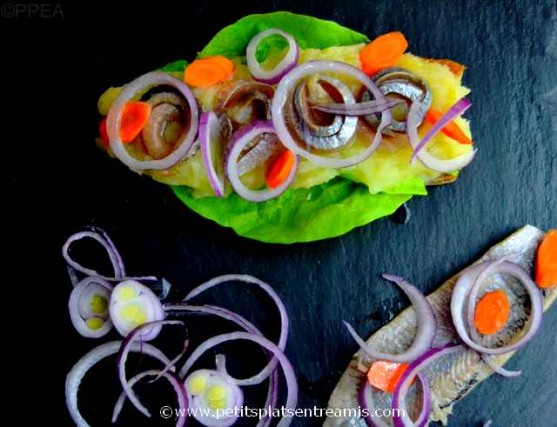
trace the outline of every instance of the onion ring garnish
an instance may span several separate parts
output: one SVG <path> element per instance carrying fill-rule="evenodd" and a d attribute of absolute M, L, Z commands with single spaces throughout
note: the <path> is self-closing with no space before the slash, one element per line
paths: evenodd
<path fill-rule="evenodd" d="M 142 379 L 148 376 L 155 376 L 156 378 L 163 377 L 168 380 L 176 392 L 178 405 L 175 411 L 179 414 L 176 427 L 183 427 L 186 422 L 186 418 L 188 403 L 187 393 L 183 383 L 174 373 L 155 370 L 149 370 L 138 374 L 131 378 L 128 384 L 130 388 Z M 126 394 L 122 392 L 117 401 L 113 410 L 112 423 L 116 423 L 120 414 L 126 399 Z"/>
<path fill-rule="evenodd" d="M 95 348 L 82 357 L 74 366 L 68 374 L 66 378 L 65 388 L 66 404 L 71 417 L 77 427 L 90 427 L 79 411 L 78 404 L 78 390 L 82 380 L 89 370 L 100 361 L 119 352 L 122 341 L 113 341 L 101 345 Z M 148 343 L 139 344 L 134 342 L 130 351 L 144 353 L 166 364 L 171 361 L 159 350 Z"/>
<path fill-rule="evenodd" d="M 279 82 L 283 76 L 287 74 L 290 70 L 296 66 L 299 58 L 299 48 L 293 36 L 277 28 L 265 30 L 256 35 L 249 43 L 246 50 L 246 55 L 247 65 L 250 72 L 255 79 L 264 83 L 270 84 L 274 84 Z M 284 38 L 288 43 L 288 50 L 286 54 L 276 66 L 271 70 L 264 70 L 257 60 L 256 53 L 258 45 L 266 38 L 273 35 L 278 35 Z"/>
<path fill-rule="evenodd" d="M 382 102 L 374 100 L 373 101 L 361 102 L 356 104 L 332 103 L 321 105 L 313 105 L 312 108 L 323 112 L 334 114 L 340 114 L 348 116 L 360 116 L 383 112 L 384 110 L 389 109 L 405 101 L 401 100 L 387 100 L 387 102 Z"/>
<path fill-rule="evenodd" d="M 543 310 L 543 298 L 536 285 L 525 270 L 517 264 L 507 261 L 503 261 L 497 265 L 493 266 L 494 261 L 486 261 L 469 268 L 461 275 L 456 283 L 451 299 L 451 313 L 454 326 L 459 336 L 466 345 L 479 352 L 490 355 L 498 355 L 513 351 L 521 347 L 533 337 L 541 325 Z M 501 347 L 493 348 L 485 347 L 473 341 L 468 332 L 466 326 L 466 310 L 471 289 L 479 275 L 490 266 L 490 274 L 505 274 L 513 276 L 521 282 L 529 295 L 531 303 L 531 311 L 530 318 L 526 326 L 526 330 L 519 339 L 510 344 Z"/>
<path fill-rule="evenodd" d="M 439 172 L 448 173 L 461 169 L 469 164 L 473 159 L 476 153 L 477 149 L 463 154 L 455 158 L 447 160 L 443 160 L 435 157 L 426 150 L 418 150 L 416 156 L 426 167 Z M 419 119 L 418 114 L 422 105 L 418 102 L 413 102 L 408 113 L 406 128 L 409 142 L 415 152 L 420 144 L 420 138 L 418 133 Z"/>
<path fill-rule="evenodd" d="M 260 190 L 251 190 L 244 185 L 240 178 L 238 167 L 241 155 L 248 146 L 253 143 L 253 140 L 265 134 L 274 134 L 276 133 L 271 122 L 258 121 L 250 125 L 244 127 L 235 133 L 230 142 L 231 147 L 227 155 L 226 164 L 227 175 L 230 182 L 236 193 L 246 200 L 254 202 L 260 202 L 276 198 L 286 191 L 294 179 L 296 172 L 296 163 L 294 164 L 287 179 L 282 184 L 275 188 Z"/>
<path fill-rule="evenodd" d="M 471 106 L 471 102 L 466 98 L 462 98 L 447 111 L 428 131 L 416 147 L 414 147 L 414 151 L 411 158 L 412 162 L 420 152 L 429 141 L 449 123 L 453 120 L 460 115 L 464 114 Z"/>
<path fill-rule="evenodd" d="M 199 314 L 203 314 L 214 315 L 234 323 L 242 328 L 247 332 L 255 335 L 264 336 L 258 328 L 242 316 L 227 309 L 221 307 L 206 305 L 200 306 L 184 304 L 165 304 L 164 308 L 166 312 L 183 311 Z M 278 397 L 278 372 L 276 369 L 276 361 L 270 366 L 273 370 L 269 380 L 268 392 L 266 400 L 265 407 L 275 407 Z M 240 384 L 243 380 L 239 380 L 232 377 L 227 373 L 225 365 L 226 357 L 219 353 L 215 358 L 215 363 L 217 370 L 228 375 L 235 384 Z M 224 282 L 229 281 L 229 277 L 224 276 L 224 279 L 218 278 L 212 280 L 203 285 L 204 288 L 198 288 L 193 290 L 190 294 L 195 293 L 195 295 L 186 297 L 192 298 L 199 294 L 195 292 L 203 292 L 211 287 Z M 268 415 L 258 423 L 257 427 L 265 427 L 269 425 L 272 418 Z M 287 335 L 281 334 L 283 342 L 286 343 Z M 279 348 L 283 349 L 284 345 L 279 338 Z M 269 360 L 273 361 L 273 354 L 269 352 Z"/>
<path fill-rule="evenodd" d="M 86 277 L 73 288 L 68 304 L 71 321 L 78 333 L 83 336 L 89 338 L 99 338 L 105 336 L 112 328 L 112 323 L 109 317 L 108 304 L 112 290 L 112 285 L 98 277 Z"/>
<path fill-rule="evenodd" d="M 428 409 L 425 415 L 423 410 L 419 418 L 415 423 L 410 419 L 407 409 L 406 397 L 411 384 L 414 378 L 428 365 L 438 359 L 446 355 L 455 353 L 464 350 L 464 347 L 460 345 L 449 346 L 439 349 L 431 349 L 411 363 L 402 375 L 394 391 L 392 404 L 393 414 L 393 423 L 394 427 L 423 427 L 428 424 L 431 400 L 429 396 L 424 401 L 425 404 L 429 399 Z M 423 391 L 426 391 L 425 386 Z"/>
<path fill-rule="evenodd" d="M 485 354 L 481 354 L 482 359 L 493 371 L 495 373 L 504 377 L 509 378 L 519 377 L 522 373 L 522 371 L 511 371 L 506 369 L 499 365 L 494 361 L 490 355 Z"/>
<path fill-rule="evenodd" d="M 397 276 L 384 274 L 383 278 L 398 285 L 409 298 L 416 314 L 417 322 L 417 331 L 415 339 L 409 348 L 401 354 L 388 354 L 376 351 L 368 346 L 363 339 L 359 336 L 351 325 L 344 321 L 344 323 L 350 334 L 358 344 L 364 353 L 369 357 L 376 359 L 385 360 L 398 363 L 407 363 L 411 362 L 425 353 L 430 349 L 434 341 L 437 328 L 436 321 L 433 309 L 426 297 L 414 286 Z"/>
<path fill-rule="evenodd" d="M 270 285 L 250 275 L 230 274 L 216 277 L 200 285 L 188 293 L 183 301 L 189 301 L 206 291 L 214 287 L 219 285 L 236 281 L 252 284 L 257 286 L 270 296 L 278 310 L 281 322 L 280 336 L 277 345 L 284 352 L 288 338 L 289 322 L 288 315 L 284 304 L 278 295 Z M 236 380 L 238 385 L 253 385 L 258 384 L 265 380 L 276 368 L 277 364 L 277 360 L 273 360 L 258 374 L 246 380 Z M 248 327 L 255 327 L 237 314 L 236 316 L 248 323 Z M 214 309 L 225 310 L 219 307 L 211 307 Z M 247 331 L 256 334 L 258 333 L 254 331 Z M 248 330 L 244 325 L 243 328 Z"/>
<path fill-rule="evenodd" d="M 197 103 L 193 94 L 186 84 L 174 77 L 163 72 L 155 71 L 143 75 L 124 86 L 121 92 L 110 109 L 107 119 L 107 129 L 110 142 L 110 147 L 115 156 L 130 168 L 137 171 L 150 170 L 159 170 L 168 169 L 186 157 L 194 142 L 198 127 L 198 112 Z M 176 148 L 166 157 L 156 160 L 139 160 L 129 154 L 120 137 L 120 131 L 123 106 L 129 101 L 135 98 L 137 94 L 160 85 L 173 87 L 183 96 L 188 106 L 188 110 L 182 113 L 188 115 L 184 118 L 187 128 L 174 144 Z"/>
<path fill-rule="evenodd" d="M 76 233 L 70 236 L 64 244 L 62 250 L 63 257 L 69 266 L 74 270 L 89 276 L 95 276 L 100 277 L 106 280 L 115 279 L 122 279 L 125 275 L 125 268 L 121 257 L 114 244 L 107 234 L 102 229 L 93 229 L 95 230 Z M 72 259 L 69 253 L 71 245 L 75 242 L 87 238 L 92 239 L 102 245 L 109 257 L 112 267 L 113 267 L 114 277 L 107 277 L 102 275 L 95 270 L 84 267 L 80 264 Z"/>
<path fill-rule="evenodd" d="M 207 351 L 221 343 L 238 340 L 246 340 L 254 342 L 273 353 L 275 358 L 281 366 L 286 380 L 287 389 L 288 389 L 286 402 L 284 406 L 287 411 L 294 411 L 297 405 L 298 395 L 298 386 L 295 373 L 291 364 L 281 349 L 276 345 L 265 338 L 244 332 L 233 332 L 216 336 L 209 339 L 200 345 L 192 354 L 180 371 L 180 377 L 183 378 L 196 361 Z M 278 427 L 287 427 L 292 421 L 292 417 L 285 417 L 278 423 Z"/>
<path fill-rule="evenodd" d="M 206 112 L 201 115 L 199 127 L 199 138 L 203 160 L 210 184 L 217 197 L 223 197 L 225 189 L 224 152 L 225 143 L 228 139 L 230 135 L 230 128 L 227 133 L 220 120 L 214 112 Z"/>
<path fill-rule="evenodd" d="M 119 351 L 117 360 L 118 370 L 118 376 L 124 392 L 129 399 L 136 408 L 147 417 L 151 416 L 150 412 L 147 409 L 139 400 L 126 378 L 126 373 L 125 368 L 128 355 L 132 346 L 136 340 L 141 340 L 143 335 L 141 332 L 148 327 L 151 331 L 154 326 L 159 329 L 165 325 L 178 325 L 185 326 L 183 322 L 179 321 L 168 321 L 159 320 L 140 325 L 130 332 L 123 342 Z M 167 365 L 171 364 L 170 360 Z"/>
<path fill-rule="evenodd" d="M 146 323 L 164 319 L 164 312 L 161 302 L 151 290 L 137 281 L 131 280 L 126 280 L 115 287 L 111 295 L 109 309 L 111 319 L 115 327 L 124 338 L 133 330 L 137 327 Z M 160 331 L 160 326 L 154 326 L 143 332 L 141 336 L 143 341 L 148 341 L 154 339 Z"/>
<path fill-rule="evenodd" d="M 376 408 L 372 392 L 372 387 L 369 382 L 364 380 L 358 394 L 358 398 L 360 407 L 369 411 L 370 416 L 364 418 L 369 427 L 390 427 L 390 424 L 382 420 L 381 417 L 375 417 L 371 415 L 376 413 Z M 428 380 L 422 373 L 418 373 L 417 377 L 421 385 L 422 391 L 422 405 L 420 413 L 415 424 L 419 426 L 422 425 L 427 425 L 431 409 L 431 392 Z"/>
<path fill-rule="evenodd" d="M 242 407 L 244 399 L 243 392 L 237 385 L 230 381 L 228 376 L 217 371 L 211 370 L 203 369 L 191 373 L 185 381 L 188 398 L 192 409 L 200 409 L 192 411 L 194 418 L 202 424 L 208 427 L 228 427 L 234 424 L 237 420 L 237 416 L 235 416 L 234 409 Z"/>
<path fill-rule="evenodd" d="M 115 245 L 108 235 L 101 229 L 96 227 L 88 231 L 84 231 L 73 234 L 67 240 L 63 246 L 62 251 L 62 255 L 68 266 L 68 271 L 72 284 L 76 285 L 79 281 L 77 272 L 90 276 L 98 277 L 107 281 L 121 281 L 126 279 L 135 280 L 141 280 L 154 281 L 158 279 L 153 276 L 126 277 L 124 264 L 120 254 Z M 71 245 L 80 240 L 89 238 L 95 241 L 102 245 L 109 257 L 113 270 L 113 276 L 106 276 L 101 274 L 95 270 L 87 268 L 72 259 L 69 253 Z"/>
<path fill-rule="evenodd" d="M 479 340 L 480 338 L 479 334 L 476 328 L 474 320 L 476 301 L 481 286 L 488 277 L 494 273 L 496 267 L 505 261 L 509 260 L 510 256 L 503 256 L 490 264 L 478 274 L 472 286 L 469 291 L 467 299 L 468 301 L 466 308 L 466 319 L 471 338 L 475 341 Z"/>
<path fill-rule="evenodd" d="M 331 168 L 342 168 L 357 164 L 368 158 L 380 144 L 382 136 L 380 132 L 391 123 L 392 116 L 389 110 L 382 111 L 380 125 L 370 146 L 357 155 L 347 158 L 334 158 L 312 153 L 308 148 L 300 145 L 293 136 L 288 124 L 285 114 L 285 110 L 291 102 L 296 88 L 302 80 L 314 74 L 332 73 L 343 74 L 356 79 L 371 92 L 377 101 L 386 102 L 385 97 L 369 77 L 360 70 L 347 64 L 335 61 L 318 60 L 305 62 L 291 70 L 280 82 L 276 90 L 272 105 L 272 120 L 278 136 L 281 141 L 288 149 L 320 166 Z"/>
<path fill-rule="evenodd" d="M 382 417 L 372 417 L 371 414 L 375 414 L 376 409 L 377 410 L 373 396 L 372 386 L 364 379 L 359 389 L 358 394 L 358 401 L 361 409 L 369 412 L 370 416 L 365 416 L 364 419 L 368 427 L 391 427 L 391 425 L 380 418 Z"/>

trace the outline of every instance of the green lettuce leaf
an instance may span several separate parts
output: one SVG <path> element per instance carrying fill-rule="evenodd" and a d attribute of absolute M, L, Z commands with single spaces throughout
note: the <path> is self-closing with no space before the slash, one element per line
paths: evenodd
<path fill-rule="evenodd" d="M 166 65 L 159 70 L 168 73 L 183 73 L 185 68 L 188 63 L 187 61 L 183 60 L 177 60 Z"/>
<path fill-rule="evenodd" d="M 245 50 L 251 39 L 260 32 L 270 28 L 278 28 L 294 36 L 298 44 L 302 49 L 311 48 L 323 49 L 328 47 L 350 45 L 366 42 L 367 36 L 341 26 L 334 22 L 286 12 L 274 12 L 276 13 L 250 15 L 223 29 L 212 39 L 200 53 L 200 57 L 219 55 L 232 58 L 245 56 Z"/>
<path fill-rule="evenodd" d="M 371 195 L 365 186 L 338 177 L 330 182 L 307 189 L 290 189 L 278 198 L 261 203 L 248 202 L 234 193 L 226 198 L 211 197 L 207 198 L 194 198 L 191 194 L 191 188 L 180 186 L 173 187 L 174 192 L 183 203 L 199 214 L 224 226 L 233 228 L 237 234 L 268 243 L 289 243 L 314 241 L 339 236 L 355 228 L 392 213 L 401 205 L 410 199 L 413 195 L 401 194 L 395 195 L 379 194 Z"/>
<path fill-rule="evenodd" d="M 176 186 L 172 188 L 177 197 L 193 211 L 226 227 L 231 227 L 238 235 L 270 243 L 289 243 L 314 241 L 339 236 L 379 218 L 389 215 L 414 195 L 427 193 L 422 180 L 404 180 L 387 193 L 370 194 L 367 187 L 345 178 L 340 177 L 309 189 L 290 189 L 278 198 L 261 203 L 253 203 L 244 200 L 234 193 L 226 198 L 209 197 L 195 198 L 188 187 Z M 222 55 L 231 58 L 244 56 L 248 42 L 259 32 L 269 28 L 279 28 L 293 35 L 301 48 L 317 48 L 322 49 L 333 46 L 350 45 L 368 41 L 366 36 L 332 22 L 285 12 L 278 12 L 269 14 L 248 16 L 221 30 L 201 52 L 200 56 Z M 164 70 L 170 72 L 182 72 L 185 62 L 177 62 L 166 66 Z M 265 50 L 274 49 L 269 43 L 258 54 L 265 56 Z"/>

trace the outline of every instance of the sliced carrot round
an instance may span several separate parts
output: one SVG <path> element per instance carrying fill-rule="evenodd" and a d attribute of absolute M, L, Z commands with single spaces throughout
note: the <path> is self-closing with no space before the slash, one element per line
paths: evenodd
<path fill-rule="evenodd" d="M 553 229 L 548 232 L 538 249 L 536 260 L 536 283 L 541 288 L 552 288 L 557 286 L 557 229 Z"/>
<path fill-rule="evenodd" d="M 383 68 L 395 66 L 408 47 L 408 43 L 404 35 L 400 32 L 390 32 L 377 37 L 361 50 L 359 54 L 362 70 L 369 75 L 373 75 Z"/>
<path fill-rule="evenodd" d="M 393 393 L 401 377 L 409 365 L 404 363 L 398 363 L 380 360 L 373 363 L 367 374 L 367 378 L 369 383 L 376 388 L 388 393 Z"/>
<path fill-rule="evenodd" d="M 454 121 L 451 121 L 440 130 L 449 137 L 455 140 L 459 143 L 465 145 L 471 145 L 472 141 L 460 128 Z M 432 124 L 434 124 L 445 114 L 439 110 L 433 109 L 428 110 L 426 114 L 426 120 Z"/>
<path fill-rule="evenodd" d="M 234 70 L 234 66 L 233 62 L 229 59 L 223 56 L 209 56 L 211 57 L 206 57 L 202 59 L 206 61 L 211 61 L 215 64 L 222 68 L 225 72 L 229 74 L 233 72 Z"/>
<path fill-rule="evenodd" d="M 291 172 L 295 164 L 295 155 L 292 151 L 288 150 L 284 150 L 274 159 L 267 170 L 266 179 L 267 186 L 274 189 L 278 187 L 287 179 Z"/>
<path fill-rule="evenodd" d="M 474 322 L 477 329 L 481 334 L 488 335 L 494 334 L 503 328 L 507 324 L 510 313 L 510 304 L 505 292 L 502 290 L 497 290 L 495 291 L 489 292 L 482 296 L 476 307 Z"/>
<path fill-rule="evenodd" d="M 229 78 L 234 70 L 234 65 L 232 61 L 222 56 L 213 56 L 195 60 L 185 68 L 184 79 L 185 83 L 191 86 L 204 88 L 212 86 Z"/>
<path fill-rule="evenodd" d="M 130 143 L 136 138 L 148 122 L 151 111 L 151 105 L 145 102 L 137 101 L 130 101 L 125 104 L 122 110 L 122 114 L 120 130 L 120 137 L 123 143 Z"/>

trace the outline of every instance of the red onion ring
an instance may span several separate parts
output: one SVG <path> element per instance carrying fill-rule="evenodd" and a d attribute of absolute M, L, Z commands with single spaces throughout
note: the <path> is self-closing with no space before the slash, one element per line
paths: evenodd
<path fill-rule="evenodd" d="M 214 278 L 197 287 L 188 293 L 183 301 L 189 301 L 204 292 L 216 286 L 229 282 L 237 281 L 256 285 L 271 297 L 279 312 L 281 323 L 281 330 L 279 339 L 277 346 L 284 352 L 288 338 L 289 322 L 288 315 L 284 304 L 278 295 L 270 285 L 250 275 L 228 274 Z M 273 359 L 269 363 L 260 373 L 250 378 L 243 380 L 235 380 L 240 385 L 253 385 L 258 384 L 265 380 L 276 369 L 277 361 Z M 255 331 L 251 333 L 257 334 Z"/>
<path fill-rule="evenodd" d="M 78 390 L 82 380 L 89 370 L 100 361 L 119 352 L 122 341 L 113 341 L 101 345 L 95 348 L 86 354 L 75 364 L 66 377 L 65 388 L 66 404 L 71 417 L 77 427 L 90 427 L 79 411 L 77 398 Z M 165 364 L 169 363 L 169 359 L 159 350 L 148 343 L 143 343 L 140 347 L 139 343 L 134 343 L 131 348 L 131 351 L 144 353 L 160 361 Z"/>
<path fill-rule="evenodd" d="M 113 242 L 105 232 L 99 229 L 99 232 L 93 231 L 84 231 L 71 235 L 64 244 L 62 250 L 62 256 L 70 267 L 74 270 L 89 276 L 96 276 L 106 280 L 115 279 L 122 279 L 125 275 L 125 269 L 122 259 Z M 95 270 L 84 267 L 80 264 L 72 259 L 69 253 L 69 249 L 74 242 L 87 238 L 92 239 L 102 245 L 109 257 L 114 273 L 114 277 L 106 277 L 100 274 Z"/>
<path fill-rule="evenodd" d="M 460 115 L 464 114 L 471 106 L 471 102 L 466 98 L 462 98 L 449 109 L 428 131 L 424 137 L 415 148 L 411 158 L 411 163 L 415 159 L 418 154 L 431 139 L 439 132 L 449 123 L 453 120 Z"/>
<path fill-rule="evenodd" d="M 496 363 L 492 358 L 492 357 L 486 354 L 480 354 L 482 359 L 493 371 L 495 373 L 507 378 L 512 378 L 520 376 L 522 373 L 522 371 L 511 371 L 504 368 Z"/>
<path fill-rule="evenodd" d="M 295 373 L 291 364 L 281 349 L 276 345 L 265 338 L 244 332 L 235 332 L 224 334 L 213 337 L 201 344 L 192 354 L 180 370 L 180 377 L 184 378 L 188 371 L 203 353 L 222 343 L 237 340 L 246 340 L 254 342 L 273 353 L 275 358 L 281 366 L 285 377 L 288 391 L 286 402 L 284 406 L 285 410 L 289 412 L 294 411 L 297 405 L 298 387 Z M 292 417 L 284 418 L 278 423 L 278 427 L 287 427 L 292 421 Z"/>
<path fill-rule="evenodd" d="M 76 233 L 70 236 L 64 244 L 62 250 L 62 255 L 68 266 L 68 273 L 74 286 L 79 282 L 76 271 L 89 276 L 95 276 L 108 281 L 119 281 L 127 279 L 134 280 L 158 280 L 153 276 L 126 277 L 124 264 L 120 254 L 115 245 L 106 232 L 99 228 L 94 228 L 90 231 L 84 231 Z M 113 268 L 114 276 L 105 276 L 92 269 L 86 268 L 71 258 L 69 253 L 71 245 L 77 241 L 90 238 L 102 245 L 109 257 L 110 262 Z"/>
<path fill-rule="evenodd" d="M 468 302 L 466 309 L 466 318 L 469 331 L 473 340 L 476 341 L 480 338 L 475 326 L 474 320 L 476 301 L 481 286 L 486 279 L 488 277 L 493 274 L 494 269 L 503 262 L 509 259 L 509 256 L 503 256 L 492 263 L 480 272 L 469 291 Z"/>
<path fill-rule="evenodd" d="M 236 132 L 229 143 L 231 147 L 227 155 L 226 166 L 227 175 L 230 182 L 236 193 L 246 200 L 253 202 L 261 202 L 278 197 L 288 189 L 295 177 L 297 166 L 297 159 L 287 179 L 279 186 L 273 189 L 257 190 L 251 190 L 244 185 L 240 178 L 238 167 L 240 156 L 247 146 L 259 135 L 265 133 L 276 133 L 271 122 L 267 121 L 257 121 L 249 125 L 245 126 Z"/>
<path fill-rule="evenodd" d="M 114 289 L 111 295 L 109 306 L 110 317 L 115 327 L 124 338 L 136 327 L 127 320 L 122 317 L 120 310 L 125 310 L 126 307 L 133 304 L 145 310 L 146 321 L 150 322 L 164 319 L 164 311 L 161 303 L 158 297 L 148 288 L 144 285 L 134 280 L 126 280 L 117 285 Z M 160 331 L 160 327 L 152 327 L 146 332 L 142 333 L 142 340 L 147 341 L 154 339 Z M 131 288 L 134 294 L 125 299 L 120 294 L 125 292 L 126 288 Z"/>
<path fill-rule="evenodd" d="M 113 288 L 110 284 L 104 280 L 98 277 L 87 277 L 77 284 L 70 295 L 68 305 L 70 317 L 73 325 L 79 334 L 88 338 L 99 338 L 104 336 L 109 333 L 112 328 L 112 322 L 108 315 L 108 301 Z M 80 309 L 82 299 L 86 290 L 93 286 L 99 288 L 104 295 L 102 295 L 107 301 L 107 310 L 105 314 L 92 312 L 82 313 Z M 86 318 L 96 317 L 102 320 L 103 324 L 100 328 L 95 330 L 90 328 L 86 325 Z"/>
<path fill-rule="evenodd" d="M 426 150 L 417 150 L 421 144 L 418 132 L 418 128 L 420 124 L 419 115 L 421 104 L 418 100 L 412 103 L 407 116 L 407 122 L 406 129 L 409 142 L 419 160 L 427 167 L 438 172 L 449 173 L 461 169 L 469 164 L 473 159 L 477 151 L 477 149 L 448 160 L 443 160 L 435 157 Z"/>
<path fill-rule="evenodd" d="M 359 403 L 361 408 L 367 409 L 370 415 L 364 418 L 364 419 L 369 427 L 391 427 L 391 425 L 383 420 L 379 417 L 374 417 L 370 414 L 375 414 L 376 408 L 372 393 L 372 386 L 368 381 L 364 380 L 358 394 Z M 427 425 L 423 423 L 428 421 L 431 409 L 431 392 L 428 380 L 422 373 L 418 373 L 417 377 L 421 384 L 423 400 L 422 401 L 422 408 L 415 425 Z"/>
<path fill-rule="evenodd" d="M 390 110 L 386 110 L 381 113 L 381 121 L 371 145 L 360 153 L 352 157 L 342 159 L 327 157 L 312 153 L 306 148 L 300 146 L 292 136 L 287 124 L 286 118 L 283 112 L 287 102 L 291 101 L 291 95 L 301 80 L 310 75 L 318 73 L 332 73 L 345 74 L 356 79 L 371 92 L 376 100 L 380 102 L 387 102 L 385 97 L 381 91 L 365 73 L 350 65 L 335 61 L 316 60 L 306 62 L 296 67 L 283 77 L 276 89 L 272 104 L 272 120 L 278 136 L 281 141 L 288 149 L 318 165 L 329 168 L 343 168 L 357 164 L 368 158 L 378 147 L 382 138 L 381 132 L 391 123 L 392 117 Z"/>
<path fill-rule="evenodd" d="M 524 286 L 530 298 L 532 306 L 530 320 L 526 327 L 526 331 L 518 340 L 511 344 L 502 347 L 494 348 L 487 348 L 473 341 L 468 333 L 465 320 L 465 311 L 470 293 L 470 289 L 474 286 L 475 281 L 482 271 L 491 265 L 494 261 L 486 261 L 473 266 L 468 269 L 461 275 L 456 283 L 451 299 L 451 313 L 454 326 L 459 336 L 464 343 L 471 348 L 481 353 L 492 355 L 497 355 L 506 353 L 517 349 L 521 347 L 533 337 L 541 325 L 543 310 L 543 298 L 536 285 L 525 270 L 517 264 L 507 261 L 502 262 L 498 265 L 492 267 L 491 274 L 506 274 L 511 275 L 518 279 Z"/>
<path fill-rule="evenodd" d="M 414 378 L 428 365 L 443 356 L 464 350 L 464 346 L 459 345 L 455 346 L 449 346 L 439 349 L 432 349 L 425 353 L 410 364 L 401 377 L 395 388 L 392 405 L 393 413 L 393 423 L 394 427 L 415 427 L 413 426 L 423 427 L 428 424 L 431 401 L 429 395 L 424 401 L 427 405 L 427 412 L 423 411 L 416 423 L 411 420 L 407 413 L 406 397 L 411 384 Z"/>
<path fill-rule="evenodd" d="M 411 362 L 425 353 L 431 348 L 436 334 L 437 326 L 433 309 L 425 296 L 414 286 L 397 276 L 384 274 L 383 278 L 394 283 L 399 286 L 408 297 L 416 314 L 417 322 L 417 331 L 416 336 L 412 344 L 405 352 L 398 354 L 388 354 L 376 351 L 368 346 L 364 340 L 359 336 L 351 325 L 346 322 L 343 322 L 351 335 L 366 355 L 374 359 L 383 360 L 399 363 L 407 363 Z"/>
<path fill-rule="evenodd" d="M 379 418 L 372 417 L 371 414 L 374 414 L 376 410 L 375 402 L 373 398 L 372 392 L 372 388 L 368 381 L 364 379 L 358 393 L 358 399 L 360 407 L 364 410 L 369 411 L 369 416 L 365 416 L 363 417 L 368 427 L 391 427 L 391 425 Z"/>
<path fill-rule="evenodd" d="M 224 159 L 218 155 L 219 146 L 223 151 L 224 142 L 220 137 L 220 123 L 216 113 L 212 112 L 206 112 L 201 115 L 199 126 L 199 138 L 203 160 L 210 184 L 217 197 L 224 197 L 225 188 Z M 221 165 L 217 164 L 220 161 Z"/>
<path fill-rule="evenodd" d="M 207 305 L 195 306 L 197 305 L 179 304 L 166 304 L 162 307 L 166 312 L 183 311 L 189 312 L 195 314 L 207 314 L 216 316 L 232 322 L 236 324 L 245 330 L 250 333 L 262 335 L 258 328 L 246 319 L 239 315 L 222 307 Z"/>
<path fill-rule="evenodd" d="M 198 128 L 198 112 L 197 103 L 193 94 L 187 85 L 178 79 L 164 72 L 154 71 L 141 76 L 124 86 L 121 92 L 114 102 L 107 117 L 107 128 L 111 150 L 116 157 L 130 168 L 137 171 L 150 170 L 161 170 L 170 168 L 184 158 L 188 153 L 195 139 Z M 188 104 L 189 110 L 189 116 L 187 121 L 189 128 L 176 142 L 177 148 L 170 154 L 162 159 L 142 161 L 135 158 L 128 153 L 120 137 L 120 132 L 123 106 L 128 102 L 132 100 L 141 92 L 160 85 L 171 86 L 180 92 Z"/>
<path fill-rule="evenodd" d="M 375 100 L 353 104 L 337 103 L 332 103 L 320 105 L 313 105 L 312 108 L 321 111 L 332 114 L 340 114 L 348 116 L 360 116 L 378 113 L 380 113 L 404 102 L 404 100 L 386 100 L 386 102 Z"/>
<path fill-rule="evenodd" d="M 264 336 L 258 328 L 242 316 L 238 314 L 221 307 L 207 305 L 199 306 L 184 304 L 165 304 L 164 308 L 166 312 L 181 311 L 213 315 L 232 322 L 244 329 L 247 332 L 255 335 Z M 268 392 L 266 400 L 265 407 L 275 407 L 278 399 L 278 372 L 275 367 L 272 373 L 269 382 Z M 226 357 L 219 353 L 215 358 L 215 363 L 217 370 L 227 374 L 237 385 L 239 381 L 226 372 L 225 361 Z M 267 427 L 273 419 L 268 415 L 257 423 L 257 427 Z M 271 352 L 269 359 L 273 359 Z"/>
<path fill-rule="evenodd" d="M 173 387 L 176 393 L 178 402 L 177 413 L 183 415 L 178 417 L 176 427 L 183 427 L 186 423 L 186 417 L 188 405 L 188 399 L 184 384 L 174 373 L 158 371 L 159 370 L 149 370 L 138 374 L 129 380 L 128 384 L 130 388 L 134 386 L 140 380 L 147 376 L 156 376 L 156 378 L 163 377 L 168 380 Z M 112 423 L 116 423 L 120 414 L 126 399 L 126 394 L 122 391 L 114 407 L 112 418 Z"/>
<path fill-rule="evenodd" d="M 261 32 L 251 39 L 247 47 L 246 54 L 247 65 L 250 72 L 255 79 L 261 82 L 269 84 L 276 84 L 293 68 L 297 65 L 299 57 L 299 48 L 293 36 L 279 29 L 273 28 Z M 288 43 L 288 51 L 279 63 L 271 70 L 264 70 L 256 59 L 256 54 L 257 48 L 262 40 L 272 35 L 278 35 L 284 38 Z"/>
<path fill-rule="evenodd" d="M 117 362 L 119 379 L 123 389 L 123 391 L 133 405 L 142 413 L 147 417 L 151 417 L 151 415 L 147 408 L 144 406 L 136 395 L 131 386 L 126 378 L 125 366 L 128 355 L 136 339 L 141 340 L 141 331 L 147 328 L 151 328 L 155 326 L 159 328 L 165 325 L 178 325 L 185 326 L 183 322 L 179 321 L 168 321 L 158 320 L 160 321 L 149 322 L 139 326 L 129 333 L 129 334 L 122 343 L 121 347 L 118 353 Z M 168 360 L 167 365 L 172 364 Z"/>

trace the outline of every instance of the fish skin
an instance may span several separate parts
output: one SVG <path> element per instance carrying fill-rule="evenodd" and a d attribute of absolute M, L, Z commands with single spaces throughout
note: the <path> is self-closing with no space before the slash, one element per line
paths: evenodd
<path fill-rule="evenodd" d="M 437 360 L 425 370 L 431 386 L 432 408 L 429 421 L 440 421 L 445 425 L 455 403 L 469 393 L 479 383 L 490 376 L 494 372 L 481 359 L 476 351 L 468 349 L 463 352 Z M 536 250 L 544 236 L 542 231 L 530 225 L 526 225 L 487 251 L 475 264 L 483 261 L 497 259 L 505 255 L 510 256 L 510 260 L 519 264 L 527 271 L 532 273 Z M 378 330 L 367 340 L 367 344 L 382 352 L 399 353 L 409 347 L 416 333 L 416 318 L 412 308 L 408 307 L 390 322 Z M 328 405 L 338 415 L 344 409 L 355 409 L 359 407 L 357 395 L 359 386 L 373 360 L 367 358 L 360 349 L 353 357 L 332 393 Z M 434 309 L 438 325 L 434 348 L 449 343 L 458 343 L 459 339 L 451 321 L 450 304 L 452 291 L 462 271 L 448 280 L 428 297 Z M 353 415 L 328 417 L 324 421 L 324 427 L 366 426 L 365 421 Z M 503 285 L 519 292 L 517 299 L 510 295 L 511 303 L 520 304 L 525 291 L 511 279 L 504 280 L 500 277 L 495 277 L 491 283 L 486 283 L 486 288 Z M 544 312 L 552 305 L 557 296 L 557 289 L 543 291 L 544 299 Z M 524 324 L 525 310 L 523 309 L 509 320 L 511 326 L 518 328 Z M 501 355 L 493 356 L 493 360 L 502 367 L 515 353 L 511 352 Z M 492 344 L 509 340 L 509 335 L 497 334 L 482 343 Z M 390 407 L 388 401 L 380 399 L 383 406 L 376 404 L 380 408 Z M 383 419 L 386 423 L 391 424 L 390 420 Z"/>

